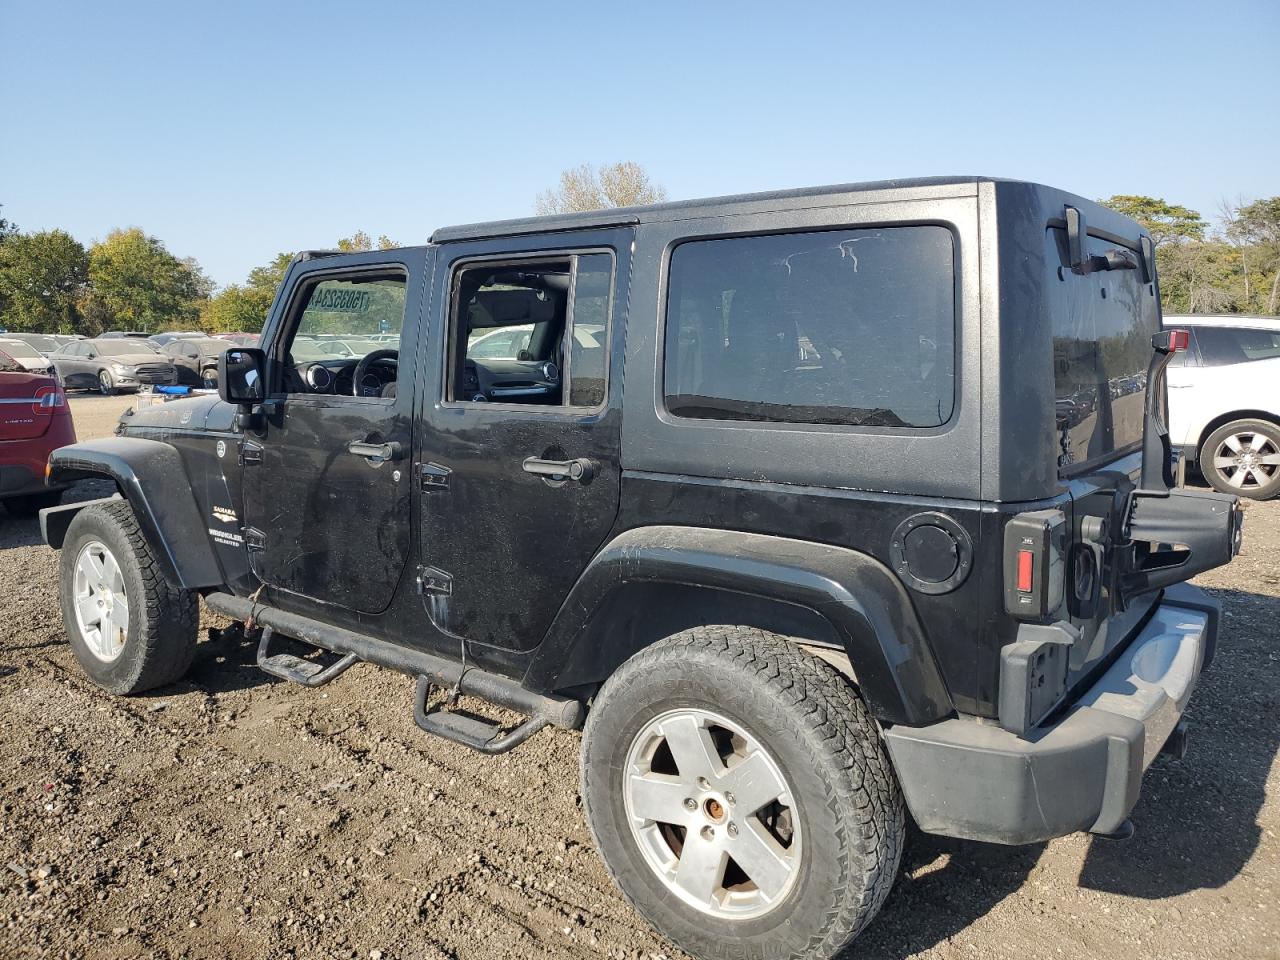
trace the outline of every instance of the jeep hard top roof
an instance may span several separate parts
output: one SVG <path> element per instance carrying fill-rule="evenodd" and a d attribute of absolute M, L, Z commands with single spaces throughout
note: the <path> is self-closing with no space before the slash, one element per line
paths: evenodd
<path fill-rule="evenodd" d="M 903 198 L 972 196 L 976 193 L 976 185 L 985 182 L 1019 182 L 1000 178 L 977 176 L 911 178 L 862 182 L 679 201 L 586 212 L 511 219 L 440 227 L 430 237 L 431 244 L 505 236 L 636 225 L 640 223 L 691 219 L 728 213 L 748 213 L 756 206 L 770 207 L 779 201 L 812 198 L 821 206 L 851 202 L 854 193 L 859 203 Z"/>

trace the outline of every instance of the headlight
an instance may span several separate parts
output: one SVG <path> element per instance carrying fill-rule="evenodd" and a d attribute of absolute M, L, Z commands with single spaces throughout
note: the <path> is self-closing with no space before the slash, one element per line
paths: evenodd
<path fill-rule="evenodd" d="M 125 364 L 117 362 L 112 362 L 111 367 L 113 371 L 119 374 L 125 374 L 130 372 L 130 368 Z"/>

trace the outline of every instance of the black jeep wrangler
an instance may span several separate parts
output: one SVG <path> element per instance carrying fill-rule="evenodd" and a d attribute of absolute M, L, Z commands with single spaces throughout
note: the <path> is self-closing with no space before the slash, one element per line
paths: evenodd
<path fill-rule="evenodd" d="M 581 796 L 598 848 L 626 898 L 682 949 L 707 957 L 830 957 L 867 926 L 894 884 L 908 813 L 925 832 L 1016 845 L 1079 831 L 1122 836 L 1149 763 L 1185 744 L 1181 713 L 1213 653 L 1220 617 L 1214 601 L 1181 581 L 1230 560 L 1240 545 L 1236 498 L 1174 488 L 1164 416 L 1164 369 L 1184 334 L 1162 329 L 1152 243 L 1136 223 L 1081 198 L 1038 185 L 985 178 L 945 178 L 850 185 L 438 229 L 425 248 L 295 257 L 255 349 L 230 348 L 219 362 L 219 397 L 179 400 L 124 416 L 116 438 L 66 446 L 52 455 L 51 481 L 111 477 L 121 496 L 43 512 L 45 540 L 61 550 L 61 606 L 76 655 L 97 685 L 123 695 L 180 678 L 196 644 L 197 600 L 262 632 L 257 661 L 270 674 L 317 687 L 361 659 L 417 676 L 416 720 L 424 731 L 487 753 L 506 751 L 548 726 L 583 727 Z M 521 712 L 528 720 L 504 729 L 452 708 L 460 692 Z"/>

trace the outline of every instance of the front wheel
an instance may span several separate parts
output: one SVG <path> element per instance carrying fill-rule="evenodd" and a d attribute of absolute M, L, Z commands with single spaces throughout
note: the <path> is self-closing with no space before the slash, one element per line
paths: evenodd
<path fill-rule="evenodd" d="M 1205 478 L 1216 490 L 1252 499 L 1265 500 L 1280 493 L 1280 427 L 1265 420 L 1238 420 L 1220 427 L 1209 436 L 1200 452 L 1200 468 Z"/>
<path fill-rule="evenodd" d="M 907 816 L 898 784 L 867 708 L 843 676 L 785 639 L 753 628 L 717 625 L 685 631 L 640 652 L 611 676 L 594 701 L 585 731 L 582 758 L 582 790 L 588 821 L 599 851 L 623 894 L 660 932 L 694 955 L 722 957 L 831 957 L 853 940 L 879 910 L 896 878 Z"/>
<path fill-rule="evenodd" d="M 217 367 L 210 367 L 201 371 L 200 376 L 203 388 L 213 388 L 217 386 Z"/>
<path fill-rule="evenodd" d="M 70 523 L 59 558 L 61 608 L 73 652 L 91 681 L 113 694 L 134 694 L 178 680 L 187 670 L 194 654 L 198 614 L 196 594 L 170 585 L 142 532 L 127 501 L 119 500 L 83 508 Z"/>
<path fill-rule="evenodd" d="M 113 377 L 110 371 L 104 369 L 99 372 L 98 379 L 99 392 L 104 396 L 111 396 L 115 394 L 116 389 Z"/>

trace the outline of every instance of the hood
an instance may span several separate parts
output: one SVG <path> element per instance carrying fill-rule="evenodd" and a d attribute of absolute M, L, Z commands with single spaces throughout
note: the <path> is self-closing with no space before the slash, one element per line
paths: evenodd
<path fill-rule="evenodd" d="M 45 371 L 49 369 L 50 365 L 50 361 L 43 355 L 39 357 L 14 357 L 13 359 L 26 370 Z"/>
<path fill-rule="evenodd" d="M 195 430 L 204 429 L 229 429 L 235 410 L 234 406 L 224 403 L 215 395 L 202 395 L 167 401 L 138 409 L 128 408 L 120 417 L 120 426 L 128 430 L 158 428 Z"/>
<path fill-rule="evenodd" d="M 169 359 L 163 356 L 154 354 L 126 354 L 115 356 L 100 356 L 98 359 L 109 364 L 116 363 L 128 366 L 136 366 L 149 363 L 154 363 L 170 365 Z"/>

